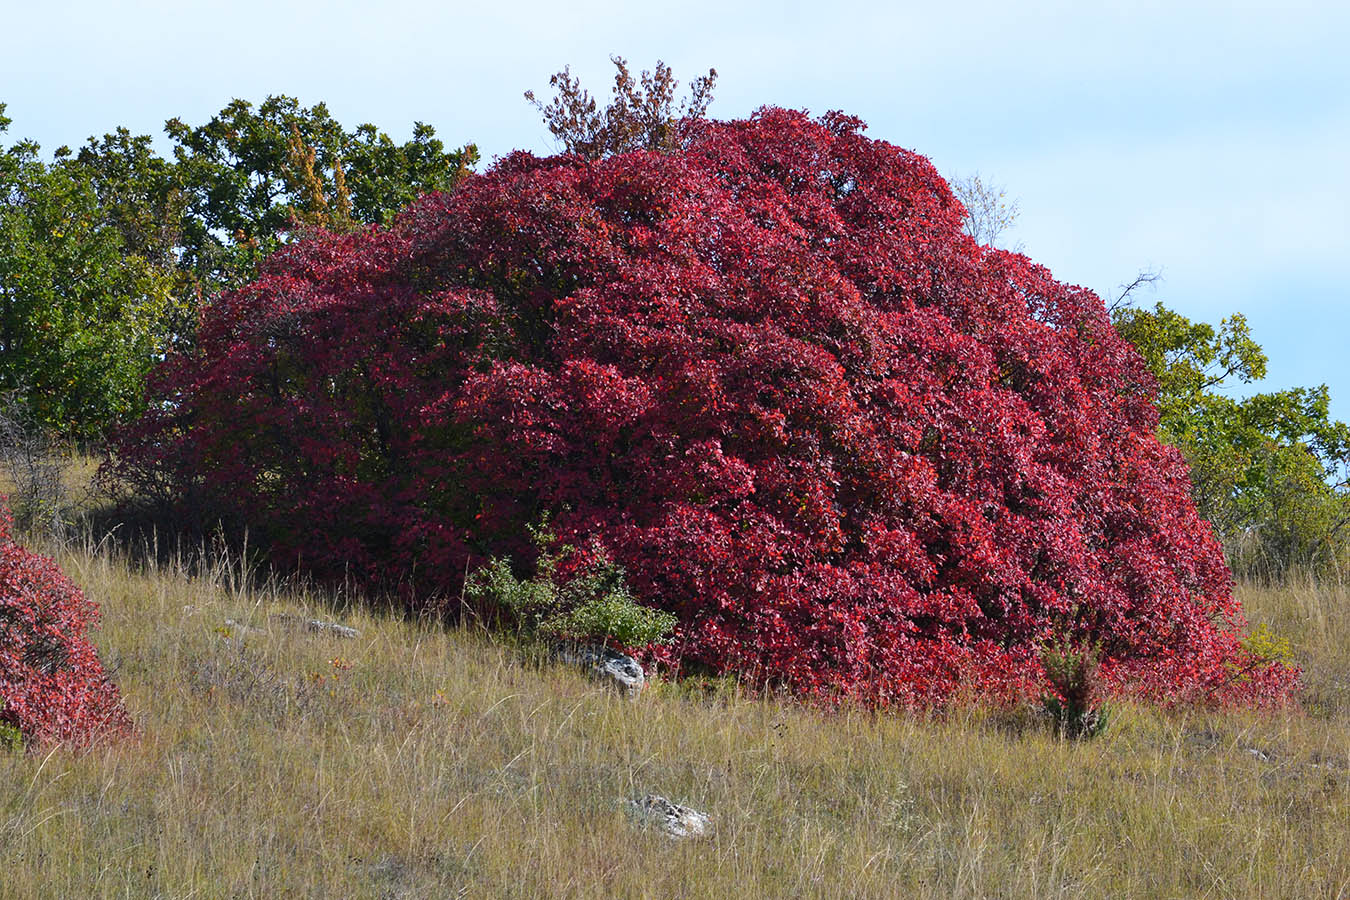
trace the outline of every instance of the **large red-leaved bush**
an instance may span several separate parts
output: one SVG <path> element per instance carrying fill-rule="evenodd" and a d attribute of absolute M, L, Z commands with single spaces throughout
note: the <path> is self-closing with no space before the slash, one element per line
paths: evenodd
<path fill-rule="evenodd" d="M 131 728 L 117 688 L 107 677 L 86 631 L 97 623 L 98 609 L 63 574 L 53 560 L 30 551 L 12 539 L 12 519 L 7 508 L 0 504 L 0 724 L 16 728 L 26 741 L 37 745 L 59 740 L 81 745 L 102 734 L 126 732 Z"/>
<path fill-rule="evenodd" d="M 1092 292 L 1063 285 L 1025 257 L 978 246 L 961 232 L 962 208 L 927 159 L 862 135 L 859 120 L 767 109 L 746 121 L 709 124 L 685 153 L 631 153 L 599 161 L 514 154 L 449 195 L 424 196 L 392 228 L 306 241 L 275 256 L 257 281 L 207 308 L 194 355 L 170 359 L 154 380 L 154 412 L 125 438 L 123 472 L 179 501 L 204 502 L 266 532 L 278 554 L 316 572 L 401 585 L 415 597 L 456 597 L 466 568 L 489 555 L 524 551 L 525 525 L 549 510 L 561 538 L 580 545 L 593 535 L 626 570 L 637 597 L 680 617 L 676 639 L 653 654 L 815 694 L 910 704 L 938 704 L 958 692 L 1012 696 L 1042 690 L 1038 648 L 1049 639 L 1101 643 L 1103 677 L 1119 692 L 1208 701 L 1277 699 L 1292 689 L 1297 673 L 1247 657 L 1238 640 L 1244 623 L 1218 543 L 1194 509 L 1181 457 L 1154 438 L 1153 380 Z"/>

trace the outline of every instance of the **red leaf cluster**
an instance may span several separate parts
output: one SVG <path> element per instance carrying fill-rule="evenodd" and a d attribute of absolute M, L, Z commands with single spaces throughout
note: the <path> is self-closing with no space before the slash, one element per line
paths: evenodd
<path fill-rule="evenodd" d="M 1043 689 L 1038 647 L 1050 639 L 1101 644 L 1103 676 L 1120 692 L 1212 701 L 1283 698 L 1298 674 L 1245 657 L 1238 638 L 1244 623 L 1218 543 L 1194 509 L 1181 457 L 1155 440 L 1154 380 L 1092 292 L 1062 284 L 1024 257 L 979 246 L 961 232 L 962 209 L 927 159 L 862 135 L 859 120 L 765 108 L 749 120 L 710 124 L 684 153 L 635 152 L 596 161 L 515 153 L 450 195 L 424 196 L 391 228 L 304 242 L 275 256 L 257 282 L 220 298 L 206 311 L 195 356 L 171 359 L 157 376 L 154 412 L 125 440 L 124 471 L 179 498 L 196 497 L 265 530 L 280 554 L 316 572 L 403 584 L 419 596 L 456 596 L 465 568 L 489 554 L 524 553 L 525 525 L 549 510 L 561 538 L 580 545 L 593 534 L 626 570 L 637 597 L 679 615 L 677 639 L 653 655 L 821 695 L 929 706 L 959 693 L 1016 697 Z"/>
<path fill-rule="evenodd" d="M 98 622 L 98 610 L 60 570 L 54 561 L 25 549 L 11 538 L 12 521 L 8 509 L 0 504 L 0 723 L 17 728 L 28 742 L 40 744 L 58 740 L 84 745 L 99 734 L 126 732 L 131 726 L 115 685 L 106 677 L 95 648 L 85 633 Z"/>

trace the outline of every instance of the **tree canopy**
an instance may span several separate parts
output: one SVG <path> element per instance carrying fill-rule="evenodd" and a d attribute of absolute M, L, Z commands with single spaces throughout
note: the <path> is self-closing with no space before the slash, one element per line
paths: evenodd
<path fill-rule="evenodd" d="M 426 195 L 388 229 L 328 235 L 283 248 L 254 282 L 208 306 L 194 355 L 173 357 L 155 378 L 157 402 L 124 442 L 124 475 L 266 535 L 278 558 L 316 574 L 386 585 L 422 607 L 459 609 L 464 572 L 491 557 L 529 558 L 525 527 L 548 512 L 560 541 L 597 550 L 624 569 L 634 599 L 679 620 L 671 642 L 648 651 L 673 667 L 699 666 L 817 695 L 906 704 L 939 704 L 959 691 L 1007 697 L 1045 690 L 1039 654 L 1047 642 L 1100 649 L 1103 676 L 1115 691 L 1210 701 L 1280 699 L 1296 673 L 1250 655 L 1220 545 L 1195 508 L 1181 455 L 1157 440 L 1156 380 L 1094 293 L 1060 284 L 1024 256 L 982 247 L 962 231 L 963 209 L 927 159 L 864 135 L 858 119 L 766 108 L 747 121 L 705 122 L 683 150 L 540 158 L 517 152 L 449 194 Z M 588 567 L 584 549 L 559 572 Z"/>
<path fill-rule="evenodd" d="M 182 302 L 174 272 L 148 245 L 150 213 L 135 197 L 101 195 L 101 171 L 87 161 L 61 153 L 49 166 L 40 159 L 38 145 L 19 141 L 0 153 L 0 389 L 19 391 L 27 402 L 27 414 L 38 423 L 77 436 L 87 436 L 138 409 L 145 374 L 166 349 L 170 335 L 164 323 L 181 321 Z M 0 132 L 9 121 L 0 117 Z"/>
<path fill-rule="evenodd" d="M 1245 318 L 1238 313 L 1223 320 L 1218 327 L 1192 321 L 1159 303 L 1152 310 L 1126 305 L 1114 311 L 1115 327 L 1139 349 L 1158 382 L 1159 431 L 1160 439 L 1181 450 L 1188 463 L 1197 507 L 1225 542 L 1231 562 L 1240 574 L 1275 578 L 1296 569 L 1330 571 L 1350 562 L 1350 426 L 1331 418 L 1327 386 L 1233 395 L 1233 387 L 1258 381 L 1266 375 L 1267 358 L 1251 334 Z"/>
<path fill-rule="evenodd" d="M 371 124 L 347 131 L 321 103 L 307 109 L 290 97 L 270 97 L 256 107 L 238 99 L 200 127 L 172 118 L 165 127 L 174 146 L 171 160 L 156 154 L 151 138 L 120 128 L 91 140 L 76 153 L 61 147 L 46 161 L 36 143 L 21 140 L 0 151 L 0 390 L 20 393 L 32 422 L 75 438 L 93 438 L 139 409 L 146 374 L 172 346 L 192 341 L 202 299 L 255 277 L 260 260 L 286 242 L 319 229 L 339 231 L 385 224 L 422 192 L 452 189 L 478 158 L 472 145 L 449 151 L 426 124 L 416 123 L 411 140 L 399 144 Z M 0 104 L 0 135 L 10 125 Z"/>
<path fill-rule="evenodd" d="M 336 121 L 322 102 L 307 108 L 289 96 L 272 96 L 256 106 L 237 99 L 204 124 L 193 127 L 176 118 L 166 122 L 165 133 L 174 141 L 174 172 L 186 206 L 182 237 L 183 263 L 207 291 L 240 284 L 255 275 L 259 262 L 289 239 L 315 227 L 342 231 L 359 225 L 386 224 L 421 193 L 451 189 L 478 160 L 474 146 L 449 151 L 428 125 L 415 123 L 411 140 L 400 144 L 370 123 L 349 131 Z"/>

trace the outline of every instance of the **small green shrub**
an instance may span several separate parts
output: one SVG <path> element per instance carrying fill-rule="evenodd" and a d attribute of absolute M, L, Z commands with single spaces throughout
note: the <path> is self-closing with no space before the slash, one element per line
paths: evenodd
<path fill-rule="evenodd" d="M 1096 737 L 1106 730 L 1110 711 L 1101 703 L 1100 682 L 1098 675 L 1099 651 L 1096 647 L 1081 647 L 1064 641 L 1042 647 L 1041 661 L 1051 686 L 1056 693 L 1042 696 L 1043 707 L 1051 716 L 1060 734 L 1071 739 L 1084 739 Z"/>
<path fill-rule="evenodd" d="M 1265 662 L 1276 662 L 1288 665 L 1293 664 L 1293 651 L 1290 641 L 1276 633 L 1263 622 L 1254 627 L 1242 641 L 1242 646 L 1254 659 Z"/>
<path fill-rule="evenodd" d="M 22 734 L 16 726 L 4 721 L 0 721 L 0 753 L 20 752 L 24 747 L 24 742 Z M 4 700 L 0 698 L 0 713 L 2 713 L 5 705 Z"/>
<path fill-rule="evenodd" d="M 539 525 L 530 527 L 531 538 L 540 551 L 534 576 L 523 581 L 515 576 L 510 558 L 493 558 L 469 576 L 465 586 L 465 597 L 477 606 L 499 609 L 529 637 L 550 640 L 598 640 L 632 648 L 662 641 L 675 627 L 676 618 L 671 614 L 642 606 L 627 587 L 624 572 L 598 545 L 589 548 L 586 562 L 566 579 L 560 577 L 559 566 L 577 549 L 569 545 L 554 546 L 556 539 L 546 519 Z"/>

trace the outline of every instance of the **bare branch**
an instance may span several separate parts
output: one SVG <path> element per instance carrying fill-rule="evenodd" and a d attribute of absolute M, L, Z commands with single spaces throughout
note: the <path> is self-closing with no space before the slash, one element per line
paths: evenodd
<path fill-rule="evenodd" d="M 980 244 L 994 246 L 999 237 L 1014 224 L 1020 213 L 1020 206 L 1017 200 L 1006 201 L 1006 189 L 1001 186 L 985 182 L 977 172 L 969 176 L 953 178 L 950 183 L 953 193 L 966 209 L 964 230 Z"/>
<path fill-rule="evenodd" d="M 1162 279 L 1162 269 L 1141 269 L 1131 282 L 1119 285 L 1120 291 L 1107 305 L 1108 311 L 1113 312 L 1119 309 L 1127 308 L 1134 305 L 1133 294 L 1146 286 L 1151 291 L 1156 290 L 1157 285 Z"/>

